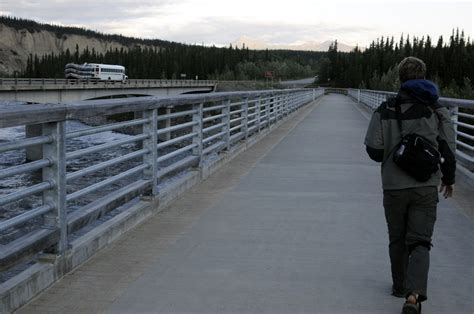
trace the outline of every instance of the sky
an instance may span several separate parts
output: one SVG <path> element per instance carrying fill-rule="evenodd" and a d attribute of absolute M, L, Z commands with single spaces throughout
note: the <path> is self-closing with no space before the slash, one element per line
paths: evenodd
<path fill-rule="evenodd" d="M 231 1 L 221 0 L 102 0 L 0 0 L 0 14 L 21 17 L 47 23 L 80 26 L 106 33 L 114 33 L 143 38 L 160 39 L 187 43 L 223 46 L 240 41 L 252 41 L 267 45 L 299 45 L 336 39 L 342 43 L 364 47 L 377 38 L 383 36 L 393 36 L 397 39 L 402 33 L 418 36 L 429 35 L 436 39 L 441 35 L 448 37 L 453 28 L 463 29 L 468 37 L 473 35 L 473 21 L 474 9 L 473 0 L 447 1 L 426 0 L 404 1 L 406 0 L 350 1 L 328 0 L 324 1 L 312 0 L 235 0 Z"/>

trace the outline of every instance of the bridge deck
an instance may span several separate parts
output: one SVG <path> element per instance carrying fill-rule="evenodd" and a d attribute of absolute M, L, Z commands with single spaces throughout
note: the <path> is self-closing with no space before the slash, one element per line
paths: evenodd
<path fill-rule="evenodd" d="M 287 122 L 257 145 L 242 154 L 227 166 L 188 193 L 169 208 L 127 234 L 55 285 L 18 312 L 24 313 L 55 312 L 125 312 L 129 313 L 150 312 L 173 313 L 189 312 L 216 313 L 226 312 L 309 313 L 399 313 L 402 301 L 389 295 L 391 287 L 386 234 L 378 165 L 368 160 L 361 143 L 368 123 L 348 97 L 331 95 L 298 113 L 297 119 Z M 429 286 L 429 300 L 425 307 L 427 313 L 473 313 L 473 251 L 474 225 L 452 200 L 441 200 L 435 234 Z"/>

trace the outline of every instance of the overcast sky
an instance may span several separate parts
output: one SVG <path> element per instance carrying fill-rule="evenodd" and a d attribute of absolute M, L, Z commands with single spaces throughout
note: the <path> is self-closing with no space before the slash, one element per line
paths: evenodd
<path fill-rule="evenodd" d="M 107 33 L 115 33 L 144 38 L 154 38 L 189 43 L 227 45 L 243 37 L 269 44 L 300 44 L 308 42 L 320 42 L 337 39 L 341 42 L 352 45 L 358 44 L 363 47 L 378 37 L 392 35 L 398 38 L 402 33 L 420 36 L 428 34 L 437 39 L 439 35 L 449 36 L 453 28 L 464 29 L 466 36 L 473 36 L 473 1 L 406 1 L 402 0 L 394 1 L 370 1 L 264 0 L 144 0 L 5 0 L 0 0 L 0 14 L 9 15 L 50 23 L 81 26 Z"/>

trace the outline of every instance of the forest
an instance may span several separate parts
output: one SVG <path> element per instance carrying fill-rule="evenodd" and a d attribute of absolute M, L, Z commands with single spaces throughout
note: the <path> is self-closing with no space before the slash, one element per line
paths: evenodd
<path fill-rule="evenodd" d="M 121 49 L 109 50 L 104 54 L 91 50 L 87 47 L 81 51 L 77 45 L 74 52 L 67 50 L 60 54 L 48 54 L 40 57 L 31 54 L 28 59 L 26 69 L 20 74 L 24 77 L 46 77 L 57 78 L 64 77 L 64 65 L 69 62 L 80 63 L 94 63 L 117 64 L 125 66 L 129 78 L 136 79 L 179 79 L 183 73 L 189 79 L 246 80 L 264 80 L 264 71 L 273 71 L 276 79 L 287 79 L 313 77 L 317 71 L 318 61 L 326 53 L 320 52 L 290 51 L 261 51 L 251 50 L 245 47 L 239 48 L 230 46 L 225 48 L 197 46 L 195 45 L 183 45 L 164 48 L 153 48 L 136 46 L 129 50 Z"/>
<path fill-rule="evenodd" d="M 399 41 L 395 42 L 394 37 L 383 37 L 373 42 L 367 49 L 363 50 L 357 47 L 349 53 L 339 52 L 337 48 L 337 41 L 332 44 L 326 56 L 320 60 L 319 83 L 340 87 L 366 88 L 376 90 L 396 91 L 400 84 L 398 79 L 397 64 L 404 58 L 408 56 L 414 56 L 423 60 L 427 66 L 427 78 L 437 83 L 443 96 L 452 97 L 474 99 L 473 81 L 474 77 L 474 45 L 471 39 L 465 37 L 464 32 L 457 29 L 452 31 L 450 38 L 446 41 L 441 35 L 435 43 L 430 36 L 418 38 L 419 37 L 401 36 Z"/>

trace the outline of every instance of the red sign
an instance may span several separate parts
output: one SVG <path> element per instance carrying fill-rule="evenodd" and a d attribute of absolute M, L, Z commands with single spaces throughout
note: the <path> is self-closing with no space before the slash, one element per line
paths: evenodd
<path fill-rule="evenodd" d="M 272 71 L 265 71 L 264 74 L 265 78 L 273 78 L 274 76 L 274 72 Z"/>

